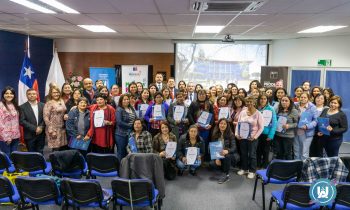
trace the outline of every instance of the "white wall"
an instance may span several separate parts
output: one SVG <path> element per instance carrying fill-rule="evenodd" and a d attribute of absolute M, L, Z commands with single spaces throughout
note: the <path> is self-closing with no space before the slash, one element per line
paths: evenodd
<path fill-rule="evenodd" d="M 171 40 L 132 40 L 110 39 L 56 39 L 55 42 L 59 52 L 140 52 L 169 53 L 174 53 L 174 45 Z"/>
<path fill-rule="evenodd" d="M 274 40 L 270 46 L 270 50 L 269 65 L 274 66 L 317 66 L 318 59 L 332 59 L 332 67 L 350 67 L 350 36 L 334 36 L 332 37 L 321 37 L 305 38 L 282 40 Z"/>

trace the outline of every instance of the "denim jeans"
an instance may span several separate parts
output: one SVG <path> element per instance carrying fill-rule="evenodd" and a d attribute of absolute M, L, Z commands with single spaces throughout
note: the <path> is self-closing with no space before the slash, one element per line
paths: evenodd
<path fill-rule="evenodd" d="M 257 158 L 256 154 L 258 143 L 258 139 L 251 141 L 246 139 L 242 139 L 241 142 L 241 166 L 242 170 L 249 170 L 250 172 L 254 172 L 256 171 L 257 163 Z"/>
<path fill-rule="evenodd" d="M 19 139 L 13 139 L 10 144 L 8 144 L 5 142 L 4 141 L 0 141 L 0 150 L 9 156 L 10 156 L 10 155 L 13 151 L 17 151 L 19 142 Z"/>
<path fill-rule="evenodd" d="M 117 156 L 120 162 L 127 154 L 127 152 L 126 148 L 128 144 L 128 136 L 124 136 L 116 134 L 115 137 L 117 149 Z"/>
<path fill-rule="evenodd" d="M 294 155 L 295 159 L 304 160 L 308 158 L 309 158 L 309 151 L 313 136 L 307 137 L 305 133 L 305 131 L 303 134 L 299 134 L 295 136 L 294 143 Z"/>
<path fill-rule="evenodd" d="M 180 159 L 177 159 L 176 162 L 177 167 L 181 170 L 187 170 L 189 168 L 191 170 L 195 170 L 201 165 L 201 161 L 200 160 L 196 163 L 193 165 L 187 165 L 183 163 Z"/>

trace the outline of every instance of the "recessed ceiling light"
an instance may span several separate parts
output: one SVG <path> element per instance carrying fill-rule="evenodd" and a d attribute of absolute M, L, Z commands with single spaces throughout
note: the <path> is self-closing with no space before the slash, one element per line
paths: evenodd
<path fill-rule="evenodd" d="M 11 1 L 22 5 L 27 7 L 44 13 L 49 13 L 54 14 L 57 13 L 51 10 L 34 3 L 27 0 L 9 0 Z"/>
<path fill-rule="evenodd" d="M 77 25 L 80 27 L 93 32 L 116 32 L 116 31 L 110 28 L 103 25 Z"/>
<path fill-rule="evenodd" d="M 225 27 L 223 26 L 198 26 L 198 24 L 195 28 L 195 33 L 218 33 Z"/>
<path fill-rule="evenodd" d="M 55 0 L 39 0 L 44 3 L 45 3 L 62 11 L 67 13 L 78 14 L 79 14 L 79 12 L 59 2 Z"/>
<path fill-rule="evenodd" d="M 318 26 L 316 27 L 311 28 L 304 30 L 297 32 L 299 33 L 321 33 L 334 30 L 346 27 L 348 26 Z"/>

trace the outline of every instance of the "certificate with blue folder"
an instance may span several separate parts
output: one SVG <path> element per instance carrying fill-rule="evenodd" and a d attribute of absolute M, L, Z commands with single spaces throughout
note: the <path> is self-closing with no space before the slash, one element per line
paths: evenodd
<path fill-rule="evenodd" d="M 70 140 L 69 145 L 67 145 L 71 148 L 82 150 L 87 150 L 91 141 L 91 139 L 86 140 L 74 138 L 72 137 Z"/>
<path fill-rule="evenodd" d="M 130 151 L 132 152 L 130 153 L 137 153 L 138 152 L 137 149 L 136 141 L 134 137 L 130 137 L 128 141 Z"/>
<path fill-rule="evenodd" d="M 221 159 L 225 157 L 220 154 L 221 153 L 223 149 L 223 145 L 221 141 L 213 141 L 215 142 L 210 142 L 209 144 L 209 148 L 211 159 L 212 160 Z"/>
<path fill-rule="evenodd" d="M 212 117 L 212 113 L 210 113 L 206 111 L 202 111 L 197 121 L 198 125 L 204 128 L 208 127 L 210 124 Z"/>
<path fill-rule="evenodd" d="M 327 130 L 327 128 L 329 125 L 329 118 L 326 118 L 318 117 L 317 122 L 318 120 L 318 130 L 324 134 L 324 135 L 328 135 L 328 136 L 330 135 L 330 131 Z"/>
<path fill-rule="evenodd" d="M 155 120 L 165 120 L 165 113 L 164 106 L 160 105 L 154 105 L 152 108 L 152 115 Z"/>
<path fill-rule="evenodd" d="M 186 149 L 186 153 L 187 165 L 193 165 L 198 164 L 199 160 L 198 161 L 198 157 L 200 153 L 200 149 L 196 147 L 187 147 Z"/>
<path fill-rule="evenodd" d="M 302 128 L 305 125 L 310 124 L 308 123 L 312 122 L 312 113 L 307 112 L 303 112 L 300 117 L 298 125 L 298 128 Z"/>

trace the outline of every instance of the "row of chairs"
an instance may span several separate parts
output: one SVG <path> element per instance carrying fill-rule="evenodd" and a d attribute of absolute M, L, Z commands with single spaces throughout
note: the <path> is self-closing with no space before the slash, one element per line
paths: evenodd
<path fill-rule="evenodd" d="M 287 208 L 288 209 L 295 209 L 297 204 L 301 204 L 302 210 L 306 206 L 310 207 L 310 209 L 319 208 L 319 206 L 310 205 L 309 200 L 309 191 L 305 188 L 309 189 L 310 185 L 309 183 L 299 183 L 302 171 L 303 163 L 301 160 L 282 160 L 274 159 L 269 165 L 266 169 L 256 171 L 256 176 L 253 193 L 252 200 L 255 200 L 257 185 L 258 181 L 261 181 L 262 196 L 263 206 L 263 210 L 265 210 L 265 186 L 269 184 L 285 184 L 286 186 L 284 190 L 276 191 L 272 192 L 272 197 L 270 203 L 270 210 L 273 201 L 278 201 L 279 208 L 284 209 L 290 204 L 287 203 L 294 203 L 294 208 Z M 350 164 L 350 157 L 341 157 L 342 161 L 349 170 Z M 344 205 L 350 209 L 350 190 L 347 196 L 339 195 L 343 198 L 347 198 L 348 205 Z M 347 182 L 350 182 L 350 172 L 347 178 Z M 340 185 L 341 188 L 343 185 Z M 299 202 L 295 202 L 296 200 Z"/>
<path fill-rule="evenodd" d="M 95 178 L 99 176 L 102 177 L 114 177 L 118 176 L 119 166 L 119 161 L 116 155 L 111 154 L 107 154 L 89 153 L 86 157 L 86 161 L 80 153 L 76 151 L 75 158 L 69 166 L 69 169 L 63 171 L 59 166 L 60 162 L 55 155 L 62 153 L 62 156 L 64 156 L 66 151 L 53 153 L 49 155 L 50 162 L 46 162 L 45 158 L 41 153 L 31 152 L 21 152 L 17 151 L 11 153 L 11 159 L 4 153 L 0 151 L 0 175 L 5 171 L 11 173 L 15 171 L 20 172 L 25 171 L 29 172 L 29 176 L 35 176 L 39 174 L 45 174 L 47 175 L 52 173 L 53 175 L 61 177 L 69 177 L 80 178 L 84 175 L 88 177 Z"/>
<path fill-rule="evenodd" d="M 113 204 L 113 209 L 116 210 L 118 204 L 121 210 L 123 206 L 129 206 L 133 209 L 135 207 L 150 207 L 153 209 L 161 209 L 160 200 L 158 195 L 158 191 L 150 180 L 146 179 L 131 179 L 114 178 L 111 183 L 111 189 L 102 188 L 100 184 L 97 180 L 80 180 L 64 178 L 58 183 L 53 179 L 49 177 L 16 177 L 14 186 L 6 177 L 0 176 L 0 203 L 11 202 L 17 205 L 19 210 L 27 208 L 29 203 L 33 210 L 35 209 L 39 210 L 39 206 L 44 205 L 61 205 L 63 209 L 67 210 L 70 205 L 74 210 L 86 207 L 95 207 L 107 210 L 111 201 Z"/>

